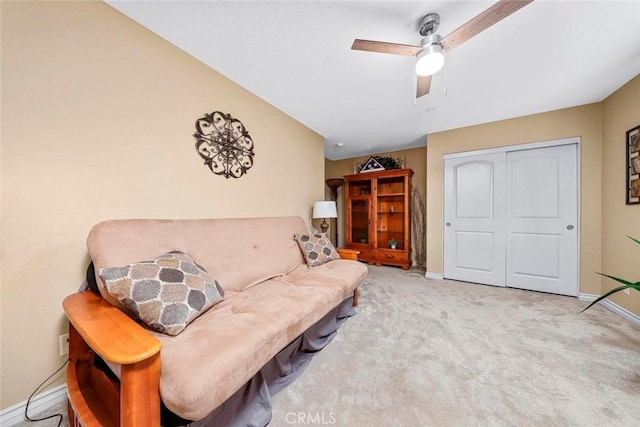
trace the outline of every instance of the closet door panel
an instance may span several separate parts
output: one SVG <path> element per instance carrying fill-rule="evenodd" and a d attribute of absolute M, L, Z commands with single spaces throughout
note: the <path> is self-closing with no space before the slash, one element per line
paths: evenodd
<path fill-rule="evenodd" d="M 507 205 L 506 219 L 507 247 L 506 280 L 507 286 L 566 295 L 577 295 L 577 262 L 578 258 L 577 241 L 577 154 L 576 145 L 564 145 L 560 146 L 509 152 L 507 156 Z"/>
<path fill-rule="evenodd" d="M 505 286 L 505 239 L 504 226 L 505 188 L 504 184 L 505 168 L 505 152 L 460 158 L 445 159 L 444 194 L 444 277 L 446 278 L 498 286 Z"/>

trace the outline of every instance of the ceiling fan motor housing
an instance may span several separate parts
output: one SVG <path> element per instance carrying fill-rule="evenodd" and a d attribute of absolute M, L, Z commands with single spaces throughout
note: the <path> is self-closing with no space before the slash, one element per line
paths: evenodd
<path fill-rule="evenodd" d="M 439 27 L 440 16 L 436 13 L 430 13 L 418 19 L 417 25 L 417 29 L 423 37 L 428 36 L 436 32 Z"/>
<path fill-rule="evenodd" d="M 423 49 L 430 46 L 435 45 L 440 46 L 442 49 L 441 36 L 437 34 L 433 34 L 423 38 L 421 42 L 421 45 Z"/>

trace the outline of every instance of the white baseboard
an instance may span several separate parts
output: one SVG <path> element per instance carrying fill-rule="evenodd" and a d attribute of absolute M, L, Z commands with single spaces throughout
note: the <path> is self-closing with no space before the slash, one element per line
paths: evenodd
<path fill-rule="evenodd" d="M 33 415 L 44 411 L 66 400 L 67 400 L 67 391 L 66 384 L 60 385 L 37 395 L 32 398 L 29 407 L 29 416 L 33 418 Z M 0 425 L 5 426 L 11 426 L 21 422 L 25 421 L 24 413 L 27 402 L 26 400 L 22 402 L 0 411 Z"/>
<path fill-rule="evenodd" d="M 444 279 L 442 274 L 429 272 L 426 272 L 425 274 L 425 278 L 429 279 L 438 280 L 442 280 Z"/>
<path fill-rule="evenodd" d="M 579 301 L 591 302 L 598 298 L 599 296 L 600 295 L 582 293 L 578 293 L 577 297 Z"/>
<path fill-rule="evenodd" d="M 599 303 L 601 304 L 613 312 L 635 324 L 640 326 L 640 316 L 639 316 L 616 304 L 610 301 L 605 299 Z"/>
<path fill-rule="evenodd" d="M 640 326 L 640 317 L 615 303 L 614 303 L 609 300 L 605 299 L 600 302 L 601 305 L 618 315 L 622 317 L 639 326 Z M 591 302 L 597 299 L 600 295 L 578 293 L 578 299 L 586 302 Z"/>

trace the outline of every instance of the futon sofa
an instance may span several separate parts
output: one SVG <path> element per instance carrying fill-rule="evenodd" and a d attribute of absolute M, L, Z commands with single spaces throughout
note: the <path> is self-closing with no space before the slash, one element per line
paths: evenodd
<path fill-rule="evenodd" d="M 70 323 L 70 361 L 67 372 L 70 424 L 75 425 L 167 426 L 178 425 L 266 425 L 271 419 L 271 396 L 297 378 L 313 354 L 329 343 L 343 321 L 355 313 L 357 289 L 367 275 L 366 265 L 355 261 L 356 251 L 340 250 L 340 257 L 322 235 L 312 235 L 300 217 L 184 220 L 116 220 L 99 223 L 90 232 L 87 243 L 95 274 L 87 274 L 99 292 L 81 291 L 66 298 L 63 305 Z M 155 278 L 145 277 L 151 271 Z"/>

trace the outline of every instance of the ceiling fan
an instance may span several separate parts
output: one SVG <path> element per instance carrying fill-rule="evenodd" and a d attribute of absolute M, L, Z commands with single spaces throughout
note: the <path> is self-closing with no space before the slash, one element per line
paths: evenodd
<path fill-rule="evenodd" d="M 455 30 L 444 38 L 435 33 L 439 26 L 440 16 L 436 13 L 430 13 L 420 18 L 417 23 L 417 29 L 423 38 L 420 46 L 408 45 L 376 41 L 356 39 L 350 49 L 416 57 L 416 72 L 417 76 L 416 99 L 429 93 L 432 75 L 439 71 L 444 66 L 444 52 L 449 52 L 466 41 L 525 6 L 534 0 L 501 0 L 496 3 Z"/>

